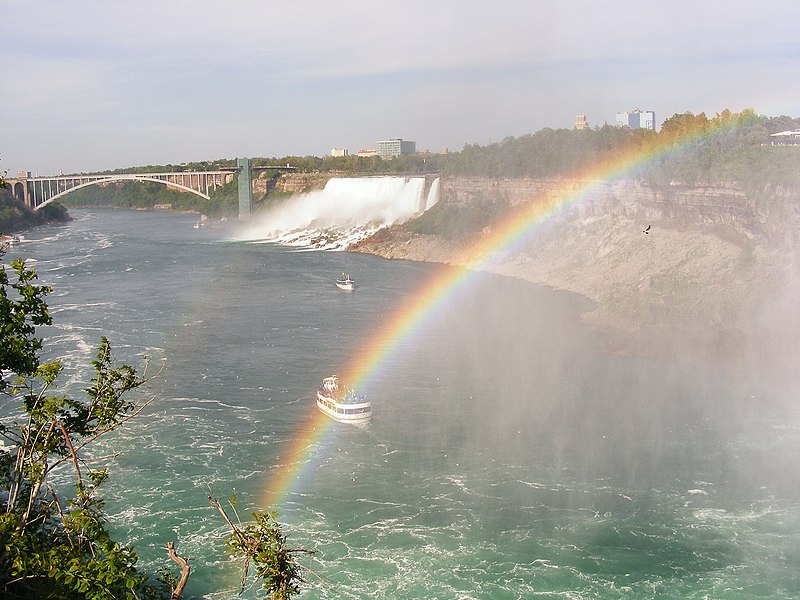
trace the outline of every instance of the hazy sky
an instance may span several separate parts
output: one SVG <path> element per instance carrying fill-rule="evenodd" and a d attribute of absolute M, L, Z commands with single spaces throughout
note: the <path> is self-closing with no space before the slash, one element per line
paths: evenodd
<path fill-rule="evenodd" d="M 616 111 L 654 110 L 658 125 L 674 113 L 752 109 L 760 114 L 800 116 L 800 0 L 647 0 L 635 2 L 616 0 L 496 0 L 488 3 L 469 0 L 291 0 L 129 0 L 2 0 L 0 42 L 0 172 L 37 171 L 42 175 L 248 156 L 325 155 L 333 148 L 374 148 L 377 140 L 399 137 L 416 141 L 418 150 L 462 149 L 465 144 L 483 144 L 548 128 L 571 128 L 577 113 L 585 113 L 591 126 L 614 123 Z"/>

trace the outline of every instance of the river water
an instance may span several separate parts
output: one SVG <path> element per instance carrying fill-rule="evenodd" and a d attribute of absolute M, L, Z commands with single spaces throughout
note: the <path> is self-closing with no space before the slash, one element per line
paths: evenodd
<path fill-rule="evenodd" d="M 280 468 L 314 405 L 314 393 L 322 378 L 342 369 L 400 308 L 410 305 L 439 266 L 340 252 L 305 251 L 274 244 L 237 241 L 225 227 L 194 228 L 195 217 L 153 212 L 73 209 L 74 222 L 30 231 L 9 255 L 33 258 L 42 283 L 52 285 L 53 326 L 43 330 L 48 356 L 64 358 L 64 386 L 75 396 L 88 384 L 87 366 L 101 335 L 107 335 L 118 359 L 138 366 L 145 354 L 159 376 L 147 386 L 153 404 L 99 448 L 112 472 L 103 492 L 116 536 L 135 547 L 145 568 L 169 567 L 164 546 L 171 539 L 193 567 L 186 598 L 234 598 L 240 575 L 223 551 L 224 523 L 206 501 L 210 494 L 223 499 L 236 494 L 243 519 L 253 510 L 277 510 L 291 544 L 318 551 L 302 561 L 312 570 L 302 598 L 510 599 L 515 598 L 797 598 L 800 593 L 800 419 L 794 385 L 741 378 L 698 361 L 614 357 L 603 352 L 603 340 L 584 330 L 578 317 L 590 304 L 572 295 L 488 274 L 477 274 L 449 297 L 434 321 L 394 350 L 368 391 L 376 414 L 368 428 L 333 424 L 328 434 L 310 443 L 302 476 L 276 507 L 263 505 L 264 487 Z M 336 290 L 333 279 L 346 270 L 360 285 L 353 294 Z M 252 586 L 241 597 L 261 597 Z"/>

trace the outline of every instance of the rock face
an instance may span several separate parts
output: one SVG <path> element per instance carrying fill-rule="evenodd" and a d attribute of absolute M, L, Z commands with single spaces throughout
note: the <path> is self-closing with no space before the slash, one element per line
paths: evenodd
<path fill-rule="evenodd" d="M 324 188 L 331 176 L 326 174 L 304 173 L 298 173 L 296 174 L 284 174 L 278 180 L 275 189 L 288 193 L 306 193 L 312 190 Z"/>
<path fill-rule="evenodd" d="M 595 302 L 595 309 L 583 317 L 588 324 L 606 334 L 610 352 L 685 352 L 688 347 L 714 354 L 727 363 L 741 362 L 748 352 L 774 352 L 779 362 L 798 339 L 789 337 L 786 348 L 767 339 L 766 323 L 777 321 L 775 311 L 785 311 L 799 295 L 800 196 L 777 190 L 754 197 L 734 188 L 695 188 L 673 185 L 658 189 L 634 182 L 600 182 L 550 179 L 542 180 L 499 180 L 475 178 L 454 178 L 441 181 L 441 202 L 462 205 L 489 198 L 500 199 L 517 208 L 538 203 L 549 204 L 548 217 L 530 227 L 522 248 L 515 246 L 513 253 L 497 247 L 490 271 L 582 294 Z M 411 234 L 399 227 L 355 249 L 389 257 L 473 266 L 465 251 L 493 232 L 486 231 L 470 240 L 451 240 L 440 236 Z M 782 330 L 780 317 L 774 326 Z"/>
<path fill-rule="evenodd" d="M 268 172 L 263 172 L 256 178 L 254 178 L 252 183 L 254 195 L 259 196 L 263 196 L 270 192 L 275 191 L 286 194 L 297 194 L 306 193 L 313 190 L 324 188 L 326 183 L 332 176 L 327 174 L 311 173 L 284 173 L 277 176 Z"/>

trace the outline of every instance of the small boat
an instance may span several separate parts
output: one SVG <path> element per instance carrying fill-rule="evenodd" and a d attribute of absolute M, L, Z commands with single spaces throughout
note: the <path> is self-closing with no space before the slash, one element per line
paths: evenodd
<path fill-rule="evenodd" d="M 351 278 L 349 274 L 342 273 L 342 275 L 337 278 L 336 282 L 336 286 L 340 289 L 344 290 L 351 291 L 355 289 L 355 281 Z"/>
<path fill-rule="evenodd" d="M 372 414 L 371 402 L 366 396 L 358 394 L 353 390 L 347 389 L 339 385 L 337 375 L 325 377 L 317 392 L 317 406 L 321 412 L 340 422 L 358 424 L 366 424 L 371 420 Z"/>

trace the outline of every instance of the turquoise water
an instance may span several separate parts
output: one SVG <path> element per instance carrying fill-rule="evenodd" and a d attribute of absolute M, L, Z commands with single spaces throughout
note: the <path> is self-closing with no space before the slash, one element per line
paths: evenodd
<path fill-rule="evenodd" d="M 67 384 L 75 395 L 88 383 L 86 367 L 102 334 L 108 336 L 119 359 L 139 365 L 143 354 L 150 358 L 152 405 L 97 452 L 114 454 L 104 496 L 118 536 L 135 546 L 147 568 L 169 566 L 163 546 L 171 539 L 192 564 L 188 598 L 233 598 L 240 574 L 223 553 L 224 526 L 206 498 L 238 495 L 240 513 L 276 508 L 292 543 L 319 551 L 304 563 L 313 570 L 302 598 L 796 598 L 800 592 L 800 417 L 796 404 L 796 383 L 742 378 L 696 359 L 684 362 L 615 357 L 602 353 L 603 341 L 585 330 L 577 317 L 590 305 L 576 296 L 491 275 L 478 274 L 452 295 L 421 331 L 400 343 L 368 390 L 376 415 L 367 429 L 337 424 L 311 446 L 290 494 L 278 507 L 260 506 L 266 481 L 284 465 L 292 441 L 314 405 L 313 395 L 323 376 L 342 371 L 354 354 L 402 307 L 415 304 L 420 286 L 440 267 L 339 252 L 304 252 L 273 245 L 231 241 L 230 229 L 194 229 L 192 215 L 80 210 L 70 224 L 33 230 L 11 253 L 35 258 L 41 281 L 52 286 L 53 326 L 44 331 L 48 352 L 65 358 Z M 360 286 L 353 294 L 337 290 L 333 281 L 341 271 L 353 274 Z M 260 597 L 255 587 L 241 597 Z"/>

